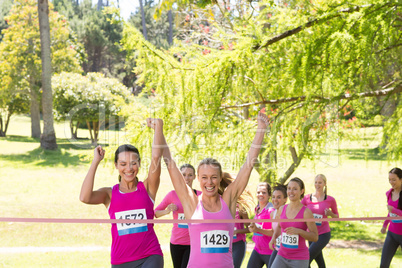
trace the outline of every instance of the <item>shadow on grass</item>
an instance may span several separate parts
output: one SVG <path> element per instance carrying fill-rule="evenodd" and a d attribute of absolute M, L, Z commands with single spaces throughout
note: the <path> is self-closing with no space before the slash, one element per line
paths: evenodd
<path fill-rule="evenodd" d="M 350 240 L 355 240 L 374 241 L 383 240 L 383 235 L 379 232 L 381 227 L 375 226 L 371 226 L 368 224 L 362 224 L 359 222 L 347 222 L 341 221 L 343 222 L 331 222 L 331 239 Z"/>
<path fill-rule="evenodd" d="M 43 150 L 42 148 L 38 148 L 23 154 L 18 154 L 0 155 L 0 160 L 16 163 L 32 164 L 36 166 L 56 166 L 61 165 L 66 166 L 77 166 L 85 162 L 84 157 L 80 157 L 79 155 L 74 155 L 63 149 L 59 148 L 53 151 Z"/>
<path fill-rule="evenodd" d="M 378 148 L 366 149 L 343 149 L 339 151 L 340 153 L 341 154 L 352 160 L 376 160 L 381 161 L 385 159 L 386 159 L 387 155 L 383 153 L 380 152 L 380 148 L 376 147 Z"/>
<path fill-rule="evenodd" d="M 25 153 L 15 154 L 0 154 L 0 160 L 18 163 L 31 164 L 37 166 L 77 166 L 87 161 L 84 156 L 79 155 L 81 152 L 91 150 L 94 148 L 89 139 L 81 139 L 73 141 L 66 139 L 57 139 L 58 148 L 55 150 L 44 150 L 40 147 L 40 139 L 30 138 L 32 137 L 9 135 L 11 136 L 3 137 L 1 139 L 11 142 L 22 143 L 38 143 L 38 148 Z"/>

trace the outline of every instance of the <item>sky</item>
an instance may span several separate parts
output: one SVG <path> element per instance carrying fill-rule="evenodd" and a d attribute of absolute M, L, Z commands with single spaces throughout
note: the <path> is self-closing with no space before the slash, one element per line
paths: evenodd
<path fill-rule="evenodd" d="M 132 12 L 136 12 L 135 11 L 139 5 L 139 0 L 119 0 L 120 9 L 120 13 L 122 17 L 126 20 L 127 20 Z M 109 0 L 109 3 L 115 3 L 116 8 L 117 6 L 117 0 Z M 93 3 L 96 4 L 98 3 L 98 0 L 92 0 Z M 106 2 L 105 0 L 102 1 Z"/>

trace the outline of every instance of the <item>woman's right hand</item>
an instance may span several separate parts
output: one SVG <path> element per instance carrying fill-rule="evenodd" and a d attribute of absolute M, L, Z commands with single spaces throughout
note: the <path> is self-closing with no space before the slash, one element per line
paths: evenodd
<path fill-rule="evenodd" d="M 274 247 L 274 245 L 275 239 L 272 238 L 269 244 L 269 248 L 272 250 L 276 249 Z"/>
<path fill-rule="evenodd" d="M 105 151 L 100 145 L 96 147 L 94 151 L 94 161 L 99 163 L 99 162 L 103 160 L 105 155 Z"/>
<path fill-rule="evenodd" d="M 381 233 L 384 234 L 386 234 L 386 228 L 384 227 L 381 228 Z"/>

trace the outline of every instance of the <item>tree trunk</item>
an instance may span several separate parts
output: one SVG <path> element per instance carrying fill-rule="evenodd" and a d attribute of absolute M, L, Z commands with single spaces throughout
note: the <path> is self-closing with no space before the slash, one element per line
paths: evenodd
<path fill-rule="evenodd" d="M 42 76 L 42 104 L 43 120 L 44 124 L 43 133 L 41 136 L 41 147 L 46 150 L 55 150 L 57 147 L 56 139 L 53 122 L 53 100 L 51 82 L 52 71 L 51 68 L 50 35 L 49 22 L 49 16 L 48 18 L 49 11 L 48 0 L 38 0 L 38 13 L 40 30 L 41 48 Z"/>
<path fill-rule="evenodd" d="M 90 133 L 90 136 L 92 144 L 94 144 L 94 137 L 93 137 L 91 125 L 89 121 L 87 119 L 86 122 L 88 129 Z"/>
<path fill-rule="evenodd" d="M 98 0 L 97 9 L 99 12 L 102 8 L 102 4 L 103 6 L 102 0 Z"/>
<path fill-rule="evenodd" d="M 173 43 L 173 26 L 172 11 L 170 10 L 169 9 L 168 14 L 169 28 L 169 32 L 168 41 L 169 45 L 172 45 Z"/>
<path fill-rule="evenodd" d="M 145 16 L 142 0 L 139 0 L 140 8 L 141 9 L 142 23 L 143 33 L 145 40 L 148 40 L 147 35 L 147 31 L 146 27 Z"/>
<path fill-rule="evenodd" d="M 30 99 L 31 97 L 30 103 L 31 123 L 31 137 L 34 138 L 40 138 L 41 133 L 40 122 L 40 111 L 39 106 L 38 93 L 35 88 L 33 84 L 31 84 L 30 87 Z"/>

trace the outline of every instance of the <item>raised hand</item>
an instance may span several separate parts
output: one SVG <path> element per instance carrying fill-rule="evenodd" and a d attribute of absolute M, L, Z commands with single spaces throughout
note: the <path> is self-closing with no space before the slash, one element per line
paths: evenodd
<path fill-rule="evenodd" d="M 270 123 L 270 121 L 265 113 L 265 108 L 264 108 L 260 110 L 257 117 L 258 129 L 266 129 Z"/>
<path fill-rule="evenodd" d="M 147 122 L 147 126 L 153 129 L 158 125 L 163 126 L 163 121 L 161 119 L 155 118 L 147 118 L 146 121 Z"/>
<path fill-rule="evenodd" d="M 100 145 L 98 146 L 94 149 L 94 160 L 95 162 L 99 162 L 103 160 L 105 155 L 105 151 Z"/>

